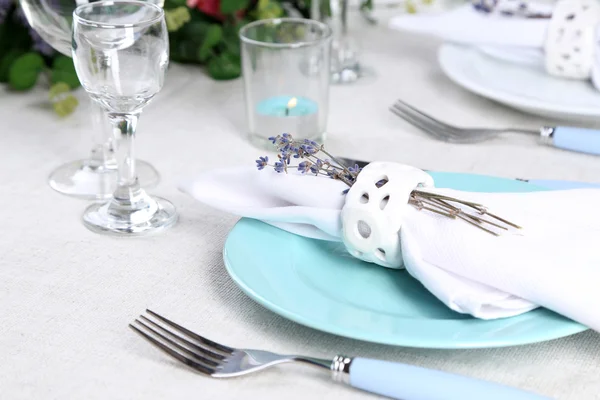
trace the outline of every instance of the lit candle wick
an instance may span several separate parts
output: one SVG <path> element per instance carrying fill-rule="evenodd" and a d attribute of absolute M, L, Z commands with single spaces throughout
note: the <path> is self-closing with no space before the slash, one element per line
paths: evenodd
<path fill-rule="evenodd" d="M 297 99 L 294 97 L 288 101 L 287 106 L 285 110 L 285 115 L 288 116 L 289 116 L 290 110 L 295 107 L 296 107 L 297 103 Z"/>

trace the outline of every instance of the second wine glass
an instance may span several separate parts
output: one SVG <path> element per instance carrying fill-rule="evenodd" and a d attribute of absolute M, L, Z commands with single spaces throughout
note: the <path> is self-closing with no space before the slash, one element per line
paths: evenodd
<path fill-rule="evenodd" d="M 148 195 L 139 185 L 134 156 L 134 141 L 138 119 L 143 109 L 162 88 L 169 58 L 168 36 L 163 10 L 154 4 L 137 1 L 102 1 L 78 6 L 73 15 L 73 30 L 72 51 L 75 68 L 82 85 L 91 97 L 102 106 L 109 116 L 116 142 L 115 153 L 119 174 L 118 184 L 111 200 L 105 204 L 92 204 L 83 215 L 84 224 L 93 231 L 125 235 L 136 235 L 154 232 L 170 227 L 176 222 L 177 216 L 174 206 L 166 200 Z"/>
<path fill-rule="evenodd" d="M 92 131 L 93 146 L 89 158 L 70 162 L 60 166 L 52 172 L 49 178 L 49 184 L 55 190 L 61 193 L 75 197 L 92 200 L 109 199 L 117 186 L 117 163 L 114 156 L 111 129 L 101 108 L 97 103 L 91 101 Z M 90 3 L 94 0 L 18 0 L 24 15 L 31 26 L 38 34 L 58 52 L 71 57 L 71 32 L 73 12 L 77 6 L 86 3 Z M 153 166 L 146 162 L 138 161 L 137 168 L 140 181 L 145 187 L 153 186 L 158 183 L 159 177 L 158 173 Z M 162 6 L 164 0 L 146 0 L 149 2 Z"/>

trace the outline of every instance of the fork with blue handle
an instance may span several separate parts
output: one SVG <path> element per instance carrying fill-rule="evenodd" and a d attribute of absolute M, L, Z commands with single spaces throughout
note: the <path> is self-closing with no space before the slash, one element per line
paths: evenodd
<path fill-rule="evenodd" d="M 543 127 L 538 130 L 531 130 L 515 128 L 496 129 L 484 128 L 462 128 L 441 121 L 401 100 L 397 100 L 390 109 L 393 113 L 427 133 L 435 139 L 447 142 L 460 144 L 477 143 L 490 139 L 505 133 L 521 133 L 537 135 L 541 138 L 541 142 L 561 149 L 591 154 L 600 155 L 600 130 L 561 126 L 555 127 Z"/>
<path fill-rule="evenodd" d="M 141 315 L 129 326 L 137 333 L 164 352 L 204 375 L 216 378 L 228 378 L 252 373 L 281 363 L 294 362 L 304 363 L 329 372 L 334 380 L 367 391 L 395 399 L 410 400 L 461 400 L 474 399 L 497 400 L 540 400 L 548 398 L 511 387 L 444 372 L 397 363 L 356 357 L 337 356 L 332 360 L 293 355 L 281 355 L 261 350 L 238 349 L 226 346 L 205 338 L 150 310 L 146 310 L 146 315 Z"/>

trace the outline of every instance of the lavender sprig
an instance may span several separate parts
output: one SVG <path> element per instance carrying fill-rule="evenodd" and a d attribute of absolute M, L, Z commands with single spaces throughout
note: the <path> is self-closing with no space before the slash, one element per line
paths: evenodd
<path fill-rule="evenodd" d="M 471 2 L 473 7 L 476 11 L 488 14 L 498 13 L 503 16 L 510 17 L 517 17 L 531 19 L 544 19 L 551 18 L 550 14 L 537 13 L 529 10 L 529 6 L 527 1 L 520 1 L 516 0 L 512 1 L 505 1 L 501 2 L 498 0 L 472 0 Z"/>
<path fill-rule="evenodd" d="M 349 188 L 343 191 L 345 195 L 355 182 L 362 169 L 357 165 L 348 167 L 342 162 L 327 152 L 324 147 L 309 139 L 299 140 L 294 140 L 290 134 L 285 133 L 268 139 L 276 146 L 278 153 L 278 161 L 270 165 L 268 156 L 260 157 L 255 161 L 258 170 L 262 170 L 268 166 L 273 168 L 277 173 L 288 173 L 288 169 L 293 167 L 303 174 L 320 175 L 344 182 Z M 421 190 L 416 189 L 412 192 L 408 203 L 420 210 L 424 210 L 453 219 L 460 219 L 492 235 L 498 236 L 497 229 L 506 231 L 510 228 L 520 229 L 519 226 L 491 213 L 483 205 Z M 295 166 L 291 165 L 291 157 L 302 160 Z M 375 184 L 379 188 L 383 186 L 389 181 L 384 179 Z M 323 154 L 329 158 L 322 158 Z"/>
<path fill-rule="evenodd" d="M 355 181 L 360 169 L 357 165 L 349 167 L 326 151 L 323 145 L 320 145 L 314 141 L 308 139 L 300 140 L 296 140 L 288 133 L 282 133 L 284 134 L 268 138 L 278 150 L 278 159 L 274 164 L 269 164 L 268 157 L 260 157 L 256 161 L 258 170 L 261 170 L 268 166 L 272 167 L 277 173 L 287 173 L 289 168 L 294 168 L 302 174 L 321 175 L 344 182 L 346 185 L 351 186 Z M 294 166 L 291 163 L 292 158 L 303 160 Z"/>

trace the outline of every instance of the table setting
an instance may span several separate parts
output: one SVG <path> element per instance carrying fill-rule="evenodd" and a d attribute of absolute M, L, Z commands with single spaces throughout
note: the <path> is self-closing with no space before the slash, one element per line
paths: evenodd
<path fill-rule="evenodd" d="M 7 86 L 0 86 L 2 175 L 0 298 L 2 303 L 0 386 L 7 398 L 240 398 L 390 398 L 414 400 L 469 399 L 600 399 L 600 323 L 597 264 L 600 135 L 596 118 L 595 43 L 596 3 L 477 1 L 420 9 L 334 2 L 309 9 L 286 3 L 210 6 L 206 4 L 124 0 L 83 3 L 22 0 L 5 14 L 21 20 L 50 48 L 32 86 L 23 91 L 14 86 L 25 62 L 11 52 Z M 551 47 L 546 37 L 563 29 L 580 38 L 577 63 L 557 64 L 565 50 Z M 486 65 L 495 67 L 494 85 L 510 94 L 502 97 L 456 76 L 489 77 Z M 198 62 L 189 62 L 183 46 L 194 24 L 199 29 Z M 55 72 L 67 59 L 73 72 Z M 531 105 L 539 91 L 548 102 Z M 228 29 L 237 20 L 235 44 Z M 488 29 L 475 40 L 473 32 L 485 25 Z M 560 18 L 583 25 L 556 25 Z M 203 17 L 213 21 L 200 30 Z"/>

